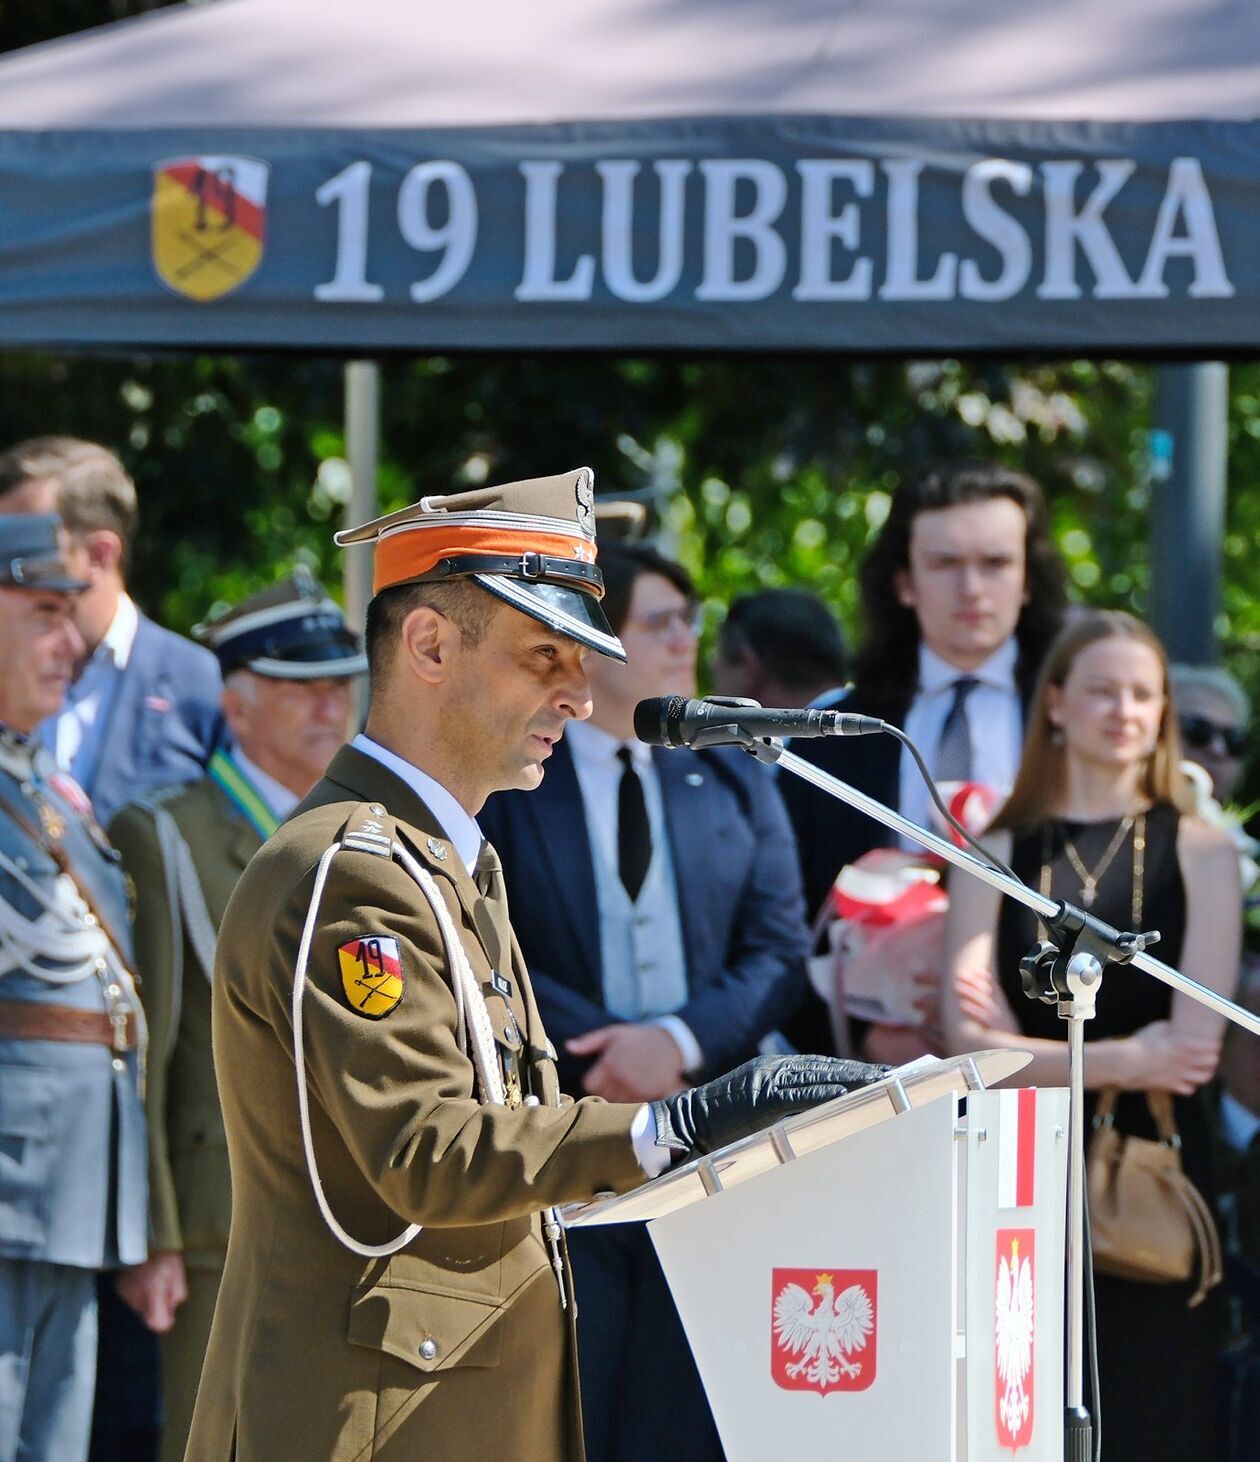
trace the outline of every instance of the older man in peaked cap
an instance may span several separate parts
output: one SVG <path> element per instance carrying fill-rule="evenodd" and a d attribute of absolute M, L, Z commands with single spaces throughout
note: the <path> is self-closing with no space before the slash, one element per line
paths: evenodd
<path fill-rule="evenodd" d="M 510 927 L 501 871 L 474 818 L 492 789 L 535 786 L 567 721 L 590 714 L 585 655 L 623 653 L 600 608 L 591 473 L 585 470 L 452 496 L 431 498 L 339 538 L 376 544 L 376 577 L 366 636 L 372 694 L 365 733 L 337 753 L 325 777 L 251 862 L 234 891 L 220 931 L 213 990 L 213 1037 L 235 1196 L 228 1256 L 190 1438 L 190 1462 L 275 1462 L 276 1458 L 448 1462 L 565 1462 L 582 1456 L 573 1360 L 573 1299 L 555 1205 L 636 1186 L 678 1154 L 707 1151 L 875 1073 L 812 1057 L 762 1062 L 650 1105 L 561 1100 L 551 1052 Z"/>
<path fill-rule="evenodd" d="M 41 720 L 57 711 L 84 646 L 72 619 L 73 600 L 85 585 L 69 573 L 59 550 L 59 521 L 54 515 L 0 516 L 0 1458 L 79 1462 L 87 1456 L 92 1410 L 97 1331 L 96 1272 L 145 1258 L 146 1207 L 144 1114 L 139 1097 L 145 1029 L 134 989 L 125 886 L 86 797 L 31 735 Z"/>
<path fill-rule="evenodd" d="M 227 1246 L 230 1214 L 230 1174 L 211 1054 L 211 983 L 217 934 L 230 894 L 248 861 L 316 782 L 349 732 L 356 680 L 366 669 L 366 657 L 339 609 L 305 567 L 193 631 L 216 654 L 224 679 L 222 704 L 233 745 L 212 755 L 207 775 L 195 783 L 162 789 L 123 809 L 110 824 L 110 836 L 136 889 L 134 935 L 150 1032 L 147 1101 L 150 1140 L 151 1252 L 147 1262 L 119 1276 L 120 1292 L 162 1338 L 163 1462 L 182 1462 Z"/>

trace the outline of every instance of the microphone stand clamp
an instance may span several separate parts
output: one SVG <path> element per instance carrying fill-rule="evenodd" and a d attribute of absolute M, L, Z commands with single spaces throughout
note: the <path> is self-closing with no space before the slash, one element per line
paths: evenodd
<path fill-rule="evenodd" d="M 781 738 L 753 736 L 737 724 L 733 723 L 708 726 L 696 733 L 686 744 L 692 749 L 697 750 L 734 745 L 740 747 L 761 762 L 772 765 L 777 763 L 785 747 Z M 707 703 L 735 709 L 762 709 L 760 703 L 754 699 L 735 697 L 707 696 Z"/>

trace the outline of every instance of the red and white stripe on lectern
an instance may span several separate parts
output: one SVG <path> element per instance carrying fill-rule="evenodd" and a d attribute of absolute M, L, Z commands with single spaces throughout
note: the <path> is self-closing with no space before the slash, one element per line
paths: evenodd
<path fill-rule="evenodd" d="M 998 1130 L 998 1209 L 1029 1207 L 1034 1203 L 1036 1105 L 1036 1088 L 1023 1088 L 1015 1090 L 1001 1090 Z"/>

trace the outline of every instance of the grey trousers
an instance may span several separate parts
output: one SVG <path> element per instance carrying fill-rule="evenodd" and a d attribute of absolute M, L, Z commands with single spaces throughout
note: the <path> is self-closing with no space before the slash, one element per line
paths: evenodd
<path fill-rule="evenodd" d="M 96 1274 L 93 1270 L 0 1257 L 0 1462 L 84 1462 L 88 1451 L 94 1391 L 97 1336 Z"/>

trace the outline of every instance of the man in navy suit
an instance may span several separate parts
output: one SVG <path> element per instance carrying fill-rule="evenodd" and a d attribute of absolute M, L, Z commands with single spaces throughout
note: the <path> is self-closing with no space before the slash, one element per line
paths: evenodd
<path fill-rule="evenodd" d="M 40 726 L 40 737 L 60 764 L 90 796 L 97 820 L 105 826 L 118 808 L 149 788 L 199 779 L 222 734 L 218 662 L 208 650 L 156 625 L 138 610 L 126 591 L 125 572 L 137 521 L 137 490 L 119 460 L 104 447 L 65 436 L 27 440 L 0 455 L 0 513 L 59 513 L 66 528 L 66 558 L 75 576 L 89 583 L 76 606 L 76 624 L 89 652 L 59 714 Z"/>
<path fill-rule="evenodd" d="M 1023 716 L 1045 651 L 1061 623 L 1065 600 L 1064 565 L 1049 532 L 1043 495 L 1034 479 L 997 463 L 959 459 L 931 467 L 899 486 L 883 527 L 863 562 L 860 580 L 865 637 L 857 649 L 854 687 L 824 704 L 880 718 L 907 731 L 938 781 L 977 781 L 1008 791 L 1018 766 L 1023 738 Z M 873 848 L 895 845 L 897 836 L 871 818 L 798 778 L 786 774 L 779 779 L 799 846 L 806 899 L 811 919 L 820 910 L 840 869 Z M 791 750 L 923 826 L 929 826 L 929 794 L 909 753 L 890 736 L 804 740 Z M 812 990 L 785 1029 L 800 1051 L 831 1052 L 831 1015 Z M 920 1053 L 917 1031 L 904 1046 L 900 1027 L 855 1031 L 870 1059 L 898 1063 Z"/>
<path fill-rule="evenodd" d="M 116 456 L 102 446 L 68 437 L 44 437 L 26 441 L 0 454 L 0 513 L 58 513 L 65 527 L 64 555 L 71 575 L 87 584 L 74 605 L 75 625 L 87 651 L 58 713 L 41 723 L 37 734 L 57 762 L 90 797 L 96 820 L 104 826 L 118 809 L 149 789 L 199 779 L 223 734 L 220 706 L 221 675 L 213 653 L 155 624 L 140 612 L 126 591 L 125 572 L 137 521 L 136 487 Z M 91 1453 L 93 1462 L 145 1462 L 156 1455 L 158 1397 L 156 1340 L 117 1296 L 112 1274 L 101 1281 L 97 1397 Z"/>
<path fill-rule="evenodd" d="M 540 789 L 492 796 L 479 819 L 503 864 L 512 916 L 548 1032 L 557 1045 L 562 1089 L 623 1101 L 653 1100 L 748 1058 L 801 994 L 807 935 L 797 865 L 787 816 L 769 770 L 739 750 L 652 751 L 633 737 L 633 713 L 639 699 L 669 694 L 694 695 L 697 640 L 695 595 L 685 570 L 644 545 L 614 545 L 600 553 L 607 617 L 627 650 L 626 666 L 587 663 L 594 707 L 590 722 L 572 723 L 550 757 Z M 663 1457 L 716 1460 L 723 1455 L 680 1324 L 646 1232 L 637 1224 L 570 1234 L 579 1311 L 579 1353 L 588 1462 L 654 1462 Z"/>

